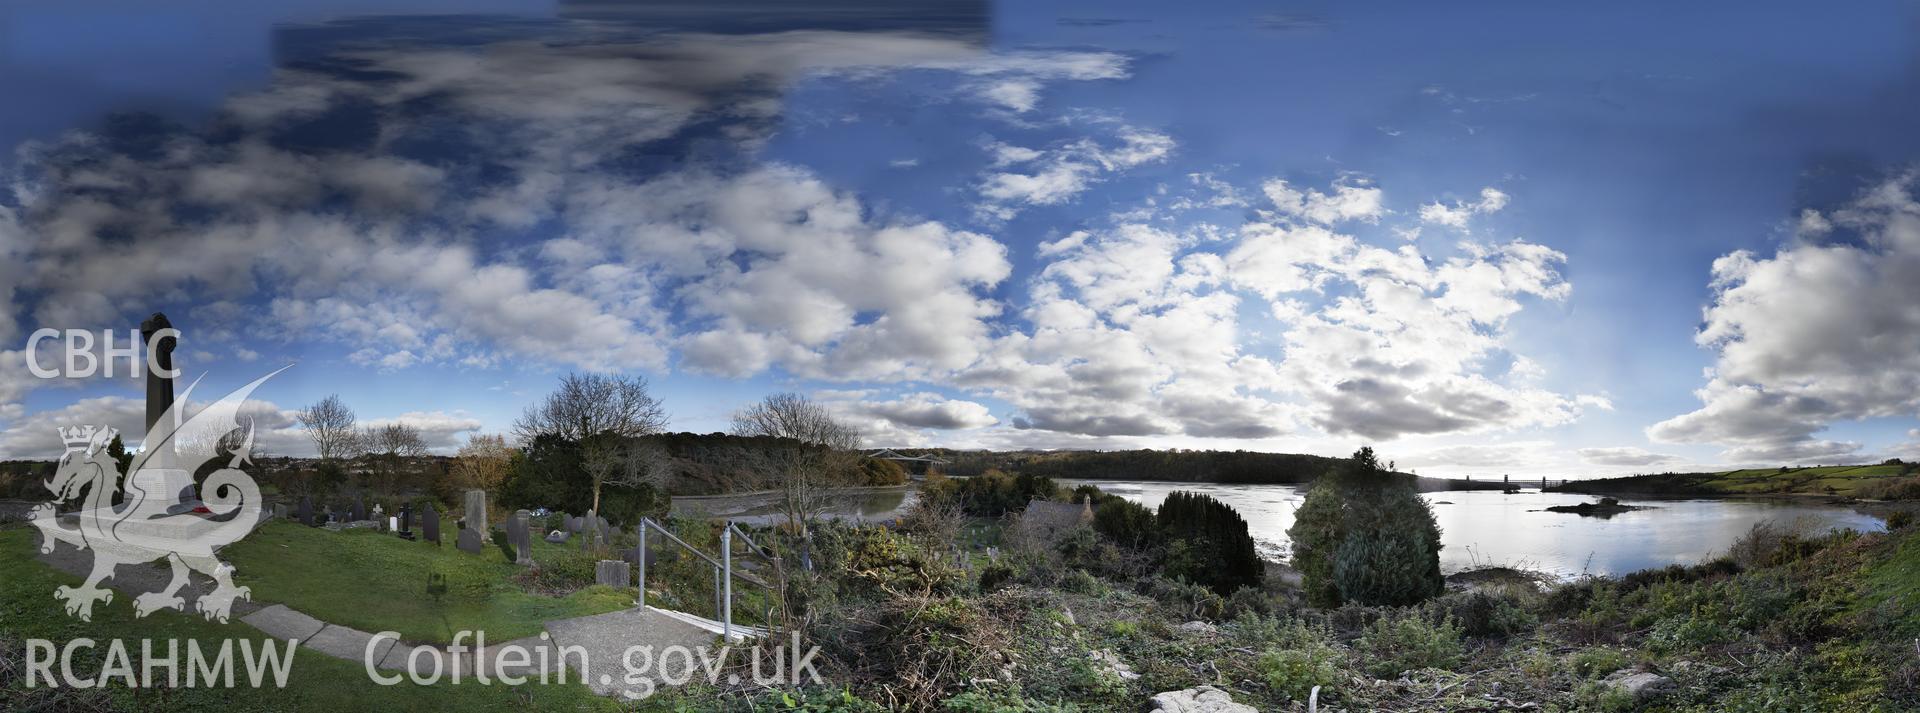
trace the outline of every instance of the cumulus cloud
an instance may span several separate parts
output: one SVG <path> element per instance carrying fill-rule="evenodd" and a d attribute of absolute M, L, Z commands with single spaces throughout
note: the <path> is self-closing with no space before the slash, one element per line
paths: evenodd
<path fill-rule="evenodd" d="M 1455 201 L 1449 204 L 1436 201 L 1422 206 L 1419 212 L 1422 221 L 1455 229 L 1464 229 L 1472 216 L 1478 214 L 1490 214 L 1502 210 L 1509 203 L 1510 197 L 1505 193 L 1492 187 L 1482 188 L 1480 200 L 1471 202 Z"/>
<path fill-rule="evenodd" d="M 932 393 L 918 393 L 886 401 L 862 401 L 850 407 L 857 413 L 884 420 L 896 427 L 910 429 L 930 429 L 951 430 L 984 428 L 999 423 L 986 406 L 977 402 L 948 398 Z"/>
<path fill-rule="evenodd" d="M 1317 189 L 1301 190 L 1281 179 L 1268 180 L 1261 188 L 1273 205 L 1273 210 L 1281 215 L 1325 225 L 1348 221 L 1376 222 L 1384 213 L 1383 192 L 1365 179 L 1349 176 L 1335 182 L 1330 193 L 1323 193 Z"/>
<path fill-rule="evenodd" d="M 1629 446 L 1619 447 L 1594 447 L 1577 449 L 1576 454 L 1590 464 L 1614 466 L 1649 466 L 1683 462 L 1684 458 L 1672 455 L 1652 452 L 1642 448 Z"/>
<path fill-rule="evenodd" d="M 219 315 L 217 331 L 289 342 L 338 344 L 351 363 L 389 371 L 432 365 L 486 366 L 513 359 L 598 370 L 663 369 L 674 363 L 729 376 L 756 373 L 778 364 L 848 378 L 965 365 L 981 347 L 998 305 L 978 294 L 1006 277 L 1005 249 L 989 237 L 926 221 L 890 219 L 799 168 L 745 168 L 719 159 L 656 176 L 621 164 L 624 149 L 718 126 L 724 139 L 749 151 L 770 132 L 781 109 L 778 93 L 799 78 L 917 70 L 953 73 L 961 85 L 1021 87 L 1126 77 L 1126 58 L 1102 52 L 988 52 L 964 39 L 911 34 L 807 32 L 736 36 L 667 34 L 610 42 L 589 32 L 565 42 L 503 41 L 466 46 L 357 45 L 325 63 L 281 70 L 268 88 L 230 100 L 212 131 L 161 129 L 159 138 L 80 134 L 23 149 L 14 187 L 20 203 L 0 208 L 0 336 L 17 335 L 20 316 L 42 326 L 85 327 L 126 322 L 140 304 L 183 298 L 235 307 Z M 1148 160 L 1167 151 L 1165 137 L 1128 131 L 1111 141 L 1052 149 L 1098 174 Z M 280 141 L 285 128 L 342 111 L 366 112 L 376 123 L 350 144 L 319 150 Z M 30 384 L 17 378 L 0 357 L 0 405 L 12 412 Z M 533 251 L 512 241 L 543 220 L 569 229 Z M 395 147 L 447 143 L 446 151 L 412 156 Z"/>
<path fill-rule="evenodd" d="M 1696 392 L 1703 407 L 1650 426 L 1648 436 L 1658 442 L 1720 444 L 1731 462 L 1821 462 L 1855 455 L 1864 444 L 1819 437 L 1833 422 L 1877 418 L 1911 418 L 1920 412 L 1920 310 L 1920 279 L 1920 204 L 1913 199 L 1914 176 L 1908 174 L 1871 188 L 1829 219 L 1859 235 L 1858 242 L 1794 242 L 1778 248 L 1770 258 L 1742 249 L 1714 261 L 1711 300 L 1695 342 L 1718 353 L 1705 386 Z"/>
<path fill-rule="evenodd" d="M 1109 174 L 1164 160 L 1175 150 L 1174 139 L 1164 134 L 1132 127 L 1121 127 L 1112 142 L 1104 143 L 1088 138 L 1078 139 L 1045 149 L 1038 149 L 1000 144 L 990 147 L 996 169 L 983 177 L 977 189 L 985 200 L 977 209 L 982 216 L 1002 220 L 1012 217 L 1025 207 L 1061 204 L 1073 199 Z"/>

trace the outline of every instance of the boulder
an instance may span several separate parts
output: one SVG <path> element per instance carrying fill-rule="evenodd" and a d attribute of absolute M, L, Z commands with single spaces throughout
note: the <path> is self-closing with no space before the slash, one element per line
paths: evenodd
<path fill-rule="evenodd" d="M 1615 672 L 1603 679 L 1602 683 L 1612 689 L 1627 694 L 1637 703 L 1645 702 L 1663 695 L 1675 687 L 1675 683 L 1671 678 L 1648 672 L 1636 672 L 1624 670 Z"/>
<path fill-rule="evenodd" d="M 1183 634 L 1196 635 L 1212 635 L 1217 633 L 1217 627 L 1209 623 L 1202 621 L 1195 620 L 1186 622 L 1177 626 L 1176 629 Z"/>
<path fill-rule="evenodd" d="M 1258 713 L 1257 709 L 1247 705 L 1234 702 L 1226 692 L 1212 686 L 1202 686 L 1195 688 L 1156 694 L 1151 700 L 1151 713 Z"/>

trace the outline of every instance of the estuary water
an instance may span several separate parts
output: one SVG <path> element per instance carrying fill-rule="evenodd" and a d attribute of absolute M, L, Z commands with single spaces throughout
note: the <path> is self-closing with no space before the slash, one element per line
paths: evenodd
<path fill-rule="evenodd" d="M 1837 528 L 1872 532 L 1885 528 L 1882 520 L 1840 505 L 1779 499 L 1620 499 L 1624 503 L 1652 508 L 1601 518 L 1544 511 L 1550 506 L 1591 502 L 1594 496 L 1540 492 L 1536 489 L 1509 495 L 1494 490 L 1424 493 L 1442 530 L 1442 568 L 1448 573 L 1485 565 L 1511 566 L 1570 577 L 1586 574 L 1612 575 L 1671 564 L 1692 564 L 1722 552 L 1754 525 L 1764 521 L 1817 533 Z M 1289 549 L 1286 533 L 1306 492 L 1302 485 L 1238 485 L 1090 480 L 1061 482 L 1073 486 L 1089 483 L 1132 501 L 1156 508 L 1172 490 L 1206 493 L 1236 508 L 1246 519 L 1264 557 L 1283 558 Z"/>
<path fill-rule="evenodd" d="M 1545 572 L 1564 578 L 1585 574 L 1612 575 L 1671 564 L 1693 564 L 1723 552 L 1754 525 L 1765 521 L 1814 533 L 1839 528 L 1867 531 L 1883 530 L 1882 520 L 1846 507 L 1811 501 L 1772 499 L 1621 499 L 1624 503 L 1651 508 L 1602 518 L 1547 512 L 1545 507 L 1591 502 L 1595 497 L 1527 489 L 1511 496 L 1494 490 L 1424 493 L 1442 529 L 1442 568 L 1449 573 L 1491 564 Z M 1106 492 L 1155 508 L 1175 489 L 1206 493 L 1236 508 L 1246 519 L 1264 558 L 1282 560 L 1289 554 L 1287 532 L 1306 491 L 1302 486 L 1087 480 L 1058 480 L 1068 488 L 1091 483 Z M 847 521 L 877 522 L 895 519 L 914 503 L 917 494 L 910 486 L 848 489 L 833 493 L 827 515 Z M 778 493 L 674 498 L 675 514 L 726 518 L 762 525 L 782 519 Z"/>

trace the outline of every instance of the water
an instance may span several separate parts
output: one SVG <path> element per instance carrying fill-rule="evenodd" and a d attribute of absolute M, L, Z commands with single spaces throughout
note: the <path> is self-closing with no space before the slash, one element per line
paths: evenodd
<path fill-rule="evenodd" d="M 1510 496 L 1496 491 L 1425 493 L 1443 533 L 1442 567 L 1447 573 L 1489 564 L 1532 569 L 1570 578 L 1585 573 L 1611 575 L 1671 564 L 1692 564 L 1722 552 L 1755 524 L 1769 521 L 1819 532 L 1840 527 L 1873 532 L 1885 528 L 1879 519 L 1842 506 L 1796 501 L 1745 499 L 1622 499 L 1623 503 L 1655 508 L 1619 514 L 1607 519 L 1544 511 L 1544 507 L 1592 502 L 1592 496 L 1528 491 Z M 1208 494 L 1235 508 L 1248 520 L 1251 531 L 1266 558 L 1285 557 L 1288 543 L 1286 531 L 1305 495 L 1304 487 L 1284 485 L 1239 485 L 1108 481 L 1061 481 L 1070 486 L 1091 483 L 1106 492 L 1155 508 L 1175 489 Z"/>
<path fill-rule="evenodd" d="M 1587 574 L 1613 575 L 1671 564 L 1693 564 L 1723 552 L 1755 524 L 1767 522 L 1819 532 L 1839 527 L 1874 532 L 1885 527 L 1879 519 L 1842 506 L 1787 500 L 1739 499 L 1622 499 L 1623 503 L 1653 507 L 1604 519 L 1544 511 L 1545 507 L 1590 502 L 1593 496 L 1526 491 L 1511 496 L 1495 491 L 1425 493 L 1442 530 L 1442 567 L 1447 573 L 1491 564 L 1551 573 L 1564 578 Z M 1306 489 L 1289 485 L 1241 485 L 1060 479 L 1067 488 L 1090 483 L 1106 492 L 1155 508 L 1175 489 L 1208 494 L 1236 508 L 1246 519 L 1264 558 L 1279 560 L 1288 556 L 1288 530 Z M 917 493 L 907 487 L 850 489 L 833 494 L 827 516 L 849 521 L 874 522 L 896 518 L 915 502 Z M 781 520 L 778 493 L 675 498 L 674 513 L 736 519 L 745 523 L 764 524 Z"/>

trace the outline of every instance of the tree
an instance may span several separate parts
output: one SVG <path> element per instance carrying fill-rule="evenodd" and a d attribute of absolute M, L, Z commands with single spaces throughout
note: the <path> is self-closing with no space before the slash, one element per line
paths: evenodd
<path fill-rule="evenodd" d="M 589 438 L 582 448 L 581 468 L 590 480 L 592 497 L 589 512 L 604 516 L 601 510 L 603 488 L 609 485 L 622 488 L 658 490 L 663 487 L 671 464 L 671 458 L 663 447 L 643 439 L 603 433 Z M 589 527 L 587 537 L 591 545 L 598 532 L 598 528 Z"/>
<path fill-rule="evenodd" d="M 314 444 L 322 462 L 342 457 L 351 457 L 356 454 L 359 434 L 356 429 L 356 414 L 335 394 L 299 410 L 296 417 Z"/>
<path fill-rule="evenodd" d="M 479 489 L 489 491 L 495 491 L 506 477 L 513 452 L 501 435 L 473 434 L 465 445 L 459 448 L 450 468 L 450 475 L 456 490 Z"/>
<path fill-rule="evenodd" d="M 637 437 L 658 433 L 666 426 L 667 417 L 660 401 L 650 394 L 648 382 L 642 377 L 599 374 L 570 374 L 562 377 L 559 388 L 538 404 L 528 407 L 515 426 L 515 434 L 522 444 L 529 444 L 541 436 L 554 436 L 579 444 L 596 435 L 607 433 L 622 437 Z"/>
<path fill-rule="evenodd" d="M 1205 585 L 1224 596 L 1242 587 L 1257 585 L 1264 573 L 1264 565 L 1259 559 L 1256 546 L 1245 519 L 1230 506 L 1204 494 L 1175 491 L 1162 503 L 1156 515 L 1161 535 L 1169 542 L 1168 572 L 1196 583 Z"/>
<path fill-rule="evenodd" d="M 424 438 L 418 428 L 404 423 L 395 423 L 379 426 L 370 426 L 363 430 L 357 440 L 357 446 L 372 458 L 376 473 L 380 478 L 377 489 L 389 493 L 398 491 L 401 472 L 407 461 L 425 455 L 428 449 Z"/>
<path fill-rule="evenodd" d="M 1309 603 L 1328 608 L 1349 601 L 1372 605 L 1404 605 L 1416 603 L 1441 593 L 1445 585 L 1439 569 L 1440 532 L 1429 505 L 1420 497 L 1412 479 L 1381 467 L 1371 448 L 1362 448 L 1343 464 L 1323 476 L 1309 492 L 1288 532 L 1292 542 L 1294 567 L 1302 573 Z"/>
<path fill-rule="evenodd" d="M 757 467 L 763 478 L 781 492 L 781 505 L 788 523 L 803 540 L 809 539 L 809 523 L 823 511 L 827 503 L 826 489 L 841 483 L 858 458 L 859 436 L 852 428 L 841 423 L 823 406 L 795 393 L 779 393 L 734 413 L 732 431 L 736 435 L 789 439 L 794 442 L 788 446 L 763 449 L 756 455 Z"/>

